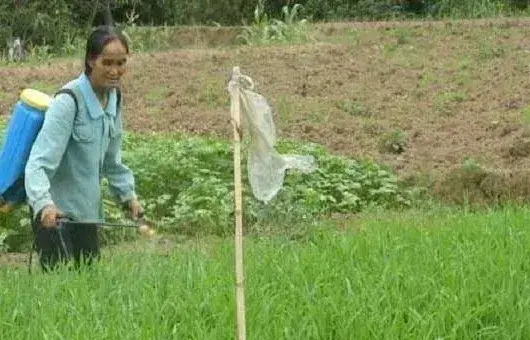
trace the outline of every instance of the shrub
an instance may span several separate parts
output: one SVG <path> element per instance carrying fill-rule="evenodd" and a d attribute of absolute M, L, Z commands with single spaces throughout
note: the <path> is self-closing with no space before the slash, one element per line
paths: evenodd
<path fill-rule="evenodd" d="M 219 234 L 230 233 L 233 222 L 233 164 L 231 146 L 226 142 L 211 139 L 134 136 L 130 135 L 126 144 L 127 151 L 124 157 L 137 174 L 139 191 L 143 196 L 149 214 L 163 229 L 186 233 L 205 232 Z M 286 175 L 284 186 L 276 198 L 266 205 L 254 199 L 247 181 L 246 171 L 243 172 L 244 190 L 244 214 L 247 225 L 269 223 L 287 225 L 293 221 L 309 220 L 333 213 L 355 213 L 370 205 L 399 206 L 409 204 L 407 192 L 399 188 L 395 175 L 389 170 L 375 163 L 351 160 L 331 155 L 318 146 L 283 141 L 279 146 L 281 153 L 311 154 L 316 158 L 319 168 L 314 173 L 304 174 L 294 172 Z"/>

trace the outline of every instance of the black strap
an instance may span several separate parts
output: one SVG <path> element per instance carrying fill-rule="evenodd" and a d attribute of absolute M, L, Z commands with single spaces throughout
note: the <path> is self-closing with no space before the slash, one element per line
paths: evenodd
<path fill-rule="evenodd" d="M 116 89 L 117 98 L 117 102 L 116 107 L 117 111 L 118 111 L 121 105 L 121 89 L 119 88 Z"/>
<path fill-rule="evenodd" d="M 74 92 L 70 89 L 66 88 L 62 88 L 62 89 L 56 92 L 55 95 L 56 96 L 61 93 L 65 93 L 70 95 L 74 100 L 76 107 L 76 115 L 78 111 L 78 101 L 76 96 Z M 119 110 L 121 103 L 121 90 L 118 88 L 116 92 L 117 92 L 117 103 L 116 107 L 117 111 Z"/>
<path fill-rule="evenodd" d="M 73 99 L 75 103 L 76 109 L 75 114 L 77 117 L 78 107 L 78 102 L 77 98 L 75 94 L 72 90 L 67 88 L 63 88 L 55 93 L 55 97 L 56 96 L 61 93 L 69 94 Z"/>

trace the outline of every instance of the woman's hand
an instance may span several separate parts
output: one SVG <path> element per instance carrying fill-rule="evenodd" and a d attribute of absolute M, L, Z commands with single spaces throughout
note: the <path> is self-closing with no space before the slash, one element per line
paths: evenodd
<path fill-rule="evenodd" d="M 138 220 L 138 219 L 143 217 L 144 213 L 143 207 L 141 205 L 137 199 L 133 199 L 128 202 L 128 207 L 130 211 L 131 215 L 131 218 L 134 220 Z"/>
<path fill-rule="evenodd" d="M 57 228 L 58 224 L 58 220 L 60 217 L 64 217 L 64 213 L 58 209 L 55 205 L 49 205 L 44 208 L 43 209 L 41 215 L 41 223 L 44 228 Z"/>

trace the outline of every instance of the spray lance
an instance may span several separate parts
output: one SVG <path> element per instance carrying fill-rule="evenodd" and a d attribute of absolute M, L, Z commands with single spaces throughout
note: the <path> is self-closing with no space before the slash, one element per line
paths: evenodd
<path fill-rule="evenodd" d="M 64 252 L 67 253 L 67 248 L 61 232 L 61 229 L 65 227 L 66 225 L 70 226 L 81 225 L 92 225 L 98 227 L 104 227 L 131 228 L 135 228 L 144 236 L 149 237 L 153 237 L 156 233 L 154 229 L 150 228 L 147 223 L 143 214 L 144 213 L 140 213 L 140 217 L 136 223 L 116 223 L 99 220 L 76 220 L 72 218 L 66 217 L 59 218 L 57 222 L 58 226 L 57 233 L 59 237 L 60 242 Z"/>
<path fill-rule="evenodd" d="M 133 223 L 124 223 L 110 222 L 103 220 L 77 220 L 68 216 L 60 218 L 58 221 L 59 228 L 60 228 L 66 225 L 93 225 L 99 227 L 131 228 L 136 228 L 141 235 L 150 237 L 154 236 L 156 233 L 154 229 L 150 228 L 146 220 L 143 212 L 140 212 L 139 219 Z"/>
<path fill-rule="evenodd" d="M 92 221 L 84 220 L 77 220 L 71 217 L 66 216 L 61 218 L 57 220 L 57 226 L 58 224 L 57 232 L 60 242 L 64 252 L 67 253 L 67 248 L 64 240 L 62 234 L 61 229 L 65 228 L 66 225 L 93 225 L 97 227 L 101 227 L 105 226 L 109 227 L 113 227 L 136 228 L 142 236 L 152 237 L 156 234 L 155 230 L 149 227 L 143 213 L 140 213 L 140 216 L 136 223 L 113 223 L 105 221 L 97 220 Z M 32 254 L 35 247 L 35 239 L 34 241 L 29 255 L 28 270 L 31 275 Z"/>

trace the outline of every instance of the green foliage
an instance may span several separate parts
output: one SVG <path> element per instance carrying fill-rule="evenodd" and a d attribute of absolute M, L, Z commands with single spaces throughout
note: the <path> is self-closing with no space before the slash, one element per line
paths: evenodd
<path fill-rule="evenodd" d="M 290 43 L 302 41 L 306 41 L 309 39 L 306 24 L 308 19 L 298 19 L 299 13 L 302 9 L 302 5 L 298 4 L 294 4 L 291 8 L 287 5 L 282 7 L 283 20 L 277 19 L 270 19 L 265 11 L 265 0 L 258 0 L 254 13 L 254 21 L 252 25 L 245 27 L 243 33 L 237 37 L 245 44 L 250 45 L 259 45 L 271 43 Z"/>
<path fill-rule="evenodd" d="M 134 32 L 136 43 L 140 45 L 141 50 L 148 48 L 168 48 L 171 32 L 164 27 L 179 25 L 237 26 L 252 20 L 250 27 L 246 27 L 240 38 L 245 43 L 267 43 L 275 41 L 285 42 L 307 39 L 307 30 L 304 24 L 306 19 L 313 22 L 343 20 L 375 20 L 425 18 L 472 18 L 517 15 L 524 14 L 528 7 L 527 1 L 494 0 L 326 0 L 300 0 L 296 3 L 282 0 L 255 1 L 237 0 L 196 0 L 192 1 L 182 0 L 150 1 L 144 0 L 111 0 L 110 5 L 114 21 Z M 17 37 L 22 37 L 29 53 L 35 55 L 41 60 L 45 54 L 71 54 L 83 48 L 86 31 L 92 26 L 103 23 L 104 1 L 80 0 L 54 0 L 45 2 L 32 0 L 26 1 L 4 1 L 0 3 L 0 54 L 6 55 L 7 49 L 5 42 Z M 143 33 L 138 27 L 153 26 L 162 27 L 161 30 L 154 28 Z M 305 20 L 298 20 L 299 12 L 303 7 Z"/>
<path fill-rule="evenodd" d="M 232 233 L 234 204 L 233 157 L 231 144 L 219 140 L 154 134 L 150 135 L 126 135 L 124 146 L 124 160 L 135 172 L 138 190 L 150 221 L 161 230 L 173 233 L 226 235 Z M 311 174 L 288 172 L 282 190 L 269 204 L 264 204 L 253 198 L 243 160 L 244 212 L 245 224 L 249 230 L 259 230 L 270 227 L 280 230 L 302 221 L 309 221 L 335 213 L 355 213 L 371 206 L 393 207 L 408 206 L 410 202 L 409 192 L 400 187 L 395 176 L 390 170 L 371 162 L 362 162 L 330 155 L 321 147 L 285 141 L 277 146 L 281 154 L 309 154 L 315 156 L 319 168 Z M 4 215 L 0 235 L 11 237 L 12 242 L 8 242 L 12 250 L 27 246 L 30 231 L 28 224 L 27 206 L 8 215 Z M 116 222 L 127 222 L 128 217 L 110 194 L 108 183 L 104 180 L 103 187 L 106 220 Z M 134 231 L 115 229 L 104 232 L 105 243 L 134 238 Z"/>
<path fill-rule="evenodd" d="M 299 339 L 528 339 L 530 335 L 528 312 L 530 308 L 530 278 L 528 274 L 530 251 L 529 207 L 474 213 L 440 208 L 382 216 L 374 212 L 345 223 L 341 231 L 335 223 L 315 224 L 311 230 L 296 240 L 284 237 L 255 238 L 250 236 L 245 239 L 245 265 L 246 319 L 249 338 L 262 340 Z M 139 242 L 121 249 L 105 248 L 101 262 L 89 270 L 74 271 L 61 268 L 56 274 L 41 274 L 38 269 L 28 276 L 25 264 L 0 268 L 0 301 L 0 339 L 233 339 L 237 329 L 233 239 L 207 238 L 166 245 L 162 248 L 150 243 Z"/>
<path fill-rule="evenodd" d="M 455 106 L 457 104 L 468 100 L 468 96 L 466 92 L 460 91 L 450 91 L 446 92 L 441 92 L 436 95 L 435 100 L 435 107 L 437 112 L 447 115 L 453 115 Z"/>
<path fill-rule="evenodd" d="M 365 106 L 362 102 L 355 100 L 347 99 L 345 99 L 338 102 L 337 101 L 336 107 L 343 111 L 344 112 L 352 116 L 363 116 L 368 117 L 372 114 L 370 112 Z"/>
<path fill-rule="evenodd" d="M 82 32 L 80 27 L 77 24 L 73 15 L 72 2 L 67 0 L 54 0 L 50 2 L 34 1 L 26 1 L 22 6 L 15 7 L 12 0 L 9 4 L 0 5 L 0 54 L 6 54 L 8 46 L 11 40 L 17 37 L 21 38 L 26 50 L 31 53 L 42 53 L 43 47 L 47 53 L 71 53 L 77 46 L 78 42 L 78 38 Z"/>
<path fill-rule="evenodd" d="M 179 139 L 166 137 L 128 136 L 124 158 L 136 172 L 139 191 L 143 196 L 148 213 L 159 226 L 165 229 L 186 233 L 213 233 L 221 235 L 231 232 L 233 221 L 233 159 L 230 144 L 216 140 L 185 138 Z M 312 154 L 317 160 L 320 169 L 310 174 L 288 173 L 285 179 L 284 187 L 273 201 L 265 205 L 254 199 L 244 170 L 243 176 L 245 205 L 244 211 L 246 225 L 280 224 L 284 227 L 294 220 L 311 219 L 333 213 L 350 213 L 357 212 L 370 205 L 397 206 L 408 204 L 407 192 L 400 188 L 394 175 L 391 171 L 371 162 L 359 162 L 330 155 L 320 147 L 283 142 L 278 146 L 282 153 Z"/>
<path fill-rule="evenodd" d="M 24 249 L 29 249 L 30 243 L 31 229 L 29 217 L 29 210 L 26 205 L 8 213 L 0 213 L 0 251 L 18 251 Z"/>
<path fill-rule="evenodd" d="M 408 140 L 408 134 L 400 129 L 397 129 L 383 136 L 380 142 L 380 148 L 382 152 L 386 152 L 390 153 L 399 154 L 404 152 L 407 146 Z"/>
<path fill-rule="evenodd" d="M 508 12 L 511 7 L 511 1 L 495 0 L 465 1 L 457 0 L 438 0 L 436 2 L 437 12 L 439 16 L 455 18 L 481 18 L 494 16 L 498 16 L 499 14 Z"/>

